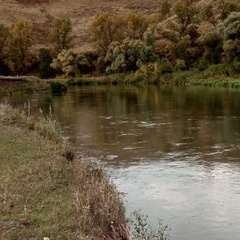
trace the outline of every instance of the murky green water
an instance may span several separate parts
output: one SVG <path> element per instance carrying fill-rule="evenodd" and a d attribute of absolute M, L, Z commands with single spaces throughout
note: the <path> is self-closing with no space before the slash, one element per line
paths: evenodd
<path fill-rule="evenodd" d="M 46 113 L 51 105 L 52 110 L 58 119 L 64 124 L 66 132 L 70 135 L 78 150 L 79 154 L 88 161 L 101 161 L 108 168 L 112 178 L 120 191 L 127 193 L 125 200 L 128 213 L 139 208 L 149 216 L 149 221 L 154 224 L 158 218 L 164 219 L 164 223 L 171 227 L 170 235 L 172 240 L 240 240 L 240 91 L 224 89 L 198 88 L 160 88 L 153 86 L 146 87 L 96 86 L 70 88 L 68 93 L 62 96 L 35 95 L 9 99 L 14 104 L 19 105 L 29 98 L 34 115 L 40 115 L 39 108 Z"/>

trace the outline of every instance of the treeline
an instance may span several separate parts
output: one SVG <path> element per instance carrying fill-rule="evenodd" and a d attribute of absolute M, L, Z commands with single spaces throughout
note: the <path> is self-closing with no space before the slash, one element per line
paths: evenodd
<path fill-rule="evenodd" d="M 157 78 L 161 75 L 179 71 L 191 70 L 219 72 L 228 75 L 240 74 L 240 3 L 236 0 L 221 0 L 205 5 L 199 5 L 193 0 L 180 1 L 173 5 L 165 0 L 160 7 L 158 13 L 147 15 L 139 12 L 117 13 L 101 12 L 95 16 L 86 34 L 89 43 L 94 44 L 94 51 L 82 53 L 73 53 L 73 43 L 72 24 L 69 18 L 53 19 L 46 44 L 51 47 L 34 51 L 34 32 L 30 22 L 18 22 L 9 27 L 0 24 L 0 74 L 24 74 L 33 71 L 43 78 L 47 78 L 62 75 L 76 77 L 84 74 L 95 75 L 129 73 L 136 78 Z"/>

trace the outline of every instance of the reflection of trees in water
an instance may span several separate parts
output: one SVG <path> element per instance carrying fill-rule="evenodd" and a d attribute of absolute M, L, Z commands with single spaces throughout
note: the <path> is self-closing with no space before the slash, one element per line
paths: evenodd
<path fill-rule="evenodd" d="M 196 151 L 204 152 L 215 151 L 210 148 L 220 143 L 224 145 L 236 144 L 236 137 L 239 141 L 240 135 L 240 96 L 239 91 L 235 90 L 193 87 L 181 88 L 161 88 L 154 86 L 145 86 L 141 87 L 131 86 L 89 86 L 83 87 L 70 88 L 69 92 L 61 96 L 39 95 L 35 95 L 36 112 L 40 107 L 45 113 L 49 113 L 49 106 L 52 106 L 53 112 L 64 125 L 71 126 L 73 135 L 92 135 L 88 141 L 101 146 L 111 144 L 110 148 L 117 149 L 117 145 L 122 144 L 122 148 L 133 147 L 136 154 L 140 154 L 142 150 L 138 148 L 141 144 L 147 152 L 154 152 L 189 151 L 190 148 Z"/>

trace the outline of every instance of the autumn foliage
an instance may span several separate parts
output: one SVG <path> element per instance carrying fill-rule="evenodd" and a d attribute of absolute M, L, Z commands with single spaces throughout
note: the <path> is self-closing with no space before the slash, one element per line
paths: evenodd
<path fill-rule="evenodd" d="M 1 72 L 8 71 L 12 74 L 21 74 L 29 72 L 33 65 L 39 64 L 39 74 L 43 77 L 50 77 L 53 73 L 68 76 L 78 76 L 85 73 L 94 74 L 130 73 L 143 69 L 152 69 L 152 66 L 171 66 L 171 71 L 197 70 L 204 71 L 213 65 L 224 64 L 231 66 L 239 66 L 240 58 L 239 41 L 240 3 L 234 0 L 218 0 L 213 6 L 210 2 L 202 6 L 196 1 L 180 1 L 173 3 L 166 0 L 159 7 L 159 11 L 153 14 L 147 14 L 132 11 L 115 13 L 111 12 L 100 12 L 92 19 L 84 38 L 92 48 L 92 52 L 75 52 L 74 37 L 72 31 L 74 27 L 70 18 L 66 17 L 52 19 L 45 39 L 46 49 L 39 54 L 34 47 L 37 25 L 33 26 L 29 23 L 20 21 L 8 27 L 0 23 L 0 60 Z M 30 3 L 42 3 L 46 1 L 35 0 Z M 28 0 L 18 0 L 25 4 L 30 4 Z M 236 73 L 239 67 L 234 67 Z"/>

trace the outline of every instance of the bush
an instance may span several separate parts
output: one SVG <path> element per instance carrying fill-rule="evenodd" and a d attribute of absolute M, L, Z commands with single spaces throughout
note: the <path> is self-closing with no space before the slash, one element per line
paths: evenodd
<path fill-rule="evenodd" d="M 67 91 L 67 86 L 64 84 L 57 81 L 51 81 L 49 84 L 49 88 L 51 92 L 51 93 L 56 94 L 60 94 Z"/>
<path fill-rule="evenodd" d="M 135 40 L 125 39 L 122 43 L 120 42 L 112 42 L 109 47 L 105 58 L 105 61 L 110 63 L 110 64 L 106 69 L 107 73 L 117 73 L 129 71 L 135 71 L 141 67 L 142 65 L 147 63 L 156 61 L 159 57 L 154 53 L 154 49 L 151 45 L 147 45 L 144 41 L 139 40 Z"/>
<path fill-rule="evenodd" d="M 165 74 L 172 73 L 174 72 L 174 68 L 172 64 L 168 61 L 166 61 L 160 64 L 160 74 Z"/>
<path fill-rule="evenodd" d="M 170 236 L 168 233 L 165 233 L 169 230 L 170 230 L 167 225 L 165 226 L 164 227 L 161 221 L 162 220 L 158 220 L 158 227 L 155 229 L 154 229 L 147 223 L 148 216 L 143 214 L 139 211 L 134 211 L 132 215 L 133 215 L 131 223 L 132 229 L 133 240 L 141 240 L 139 239 L 147 240 L 168 240 Z"/>
<path fill-rule="evenodd" d="M 232 76 L 239 72 L 239 69 L 232 64 L 231 65 L 229 64 L 219 64 L 217 65 L 212 65 L 206 70 L 206 74 L 210 76 L 211 77 L 220 76 L 218 75 L 228 76 Z"/>

